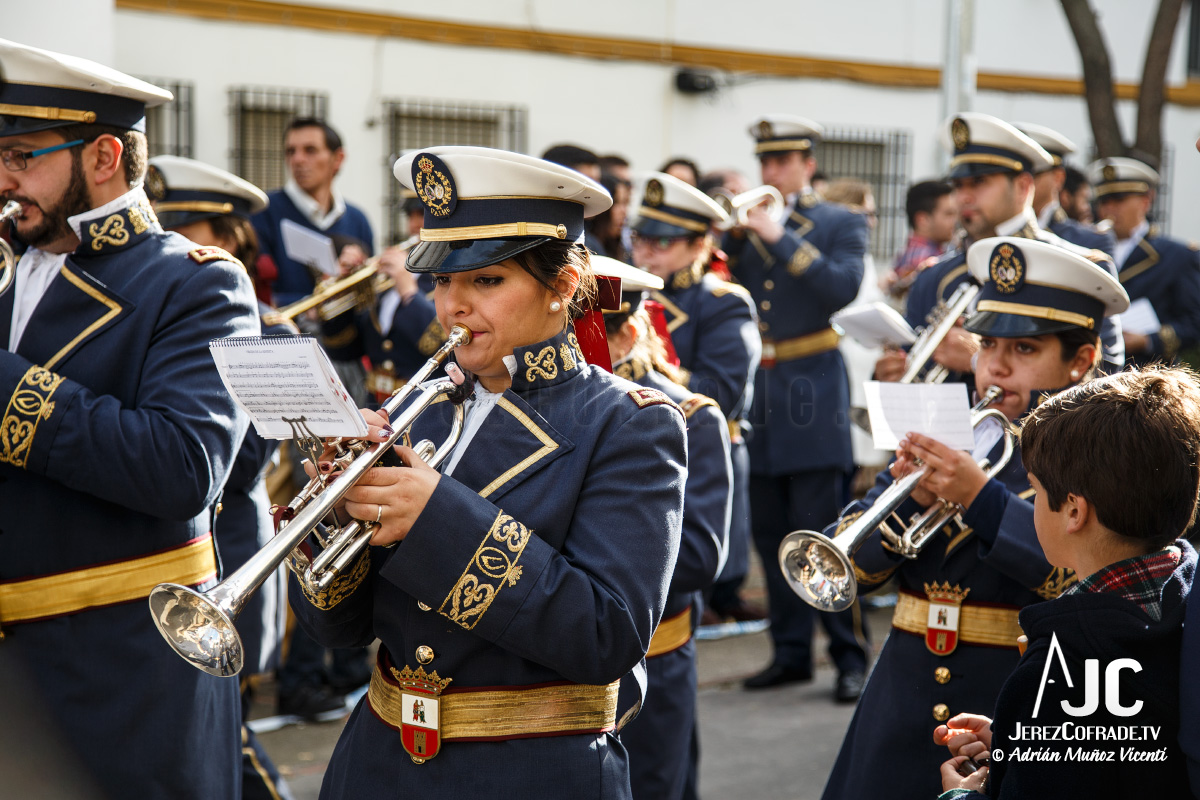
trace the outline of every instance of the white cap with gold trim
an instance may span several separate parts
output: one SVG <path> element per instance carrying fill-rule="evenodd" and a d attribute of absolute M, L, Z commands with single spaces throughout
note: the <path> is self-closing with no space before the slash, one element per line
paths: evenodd
<path fill-rule="evenodd" d="M 1122 157 L 1107 157 L 1097 160 L 1088 166 L 1089 181 L 1093 184 L 1096 199 L 1108 195 L 1136 193 L 1145 194 L 1158 186 L 1159 174 L 1149 166 L 1135 159 Z"/>

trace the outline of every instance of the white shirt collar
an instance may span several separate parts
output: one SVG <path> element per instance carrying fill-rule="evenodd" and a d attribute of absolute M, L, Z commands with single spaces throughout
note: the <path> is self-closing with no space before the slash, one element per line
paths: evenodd
<path fill-rule="evenodd" d="M 1054 214 L 1060 206 L 1060 202 L 1051 200 L 1042 210 L 1037 216 L 1038 225 L 1043 229 L 1048 229 Z"/>
<path fill-rule="evenodd" d="M 997 225 L 995 230 L 997 236 L 1013 236 L 1022 230 L 1027 223 L 1037 224 L 1036 216 L 1034 216 L 1031 208 L 1025 208 L 1019 214 L 1008 220 Z"/>
<path fill-rule="evenodd" d="M 68 222 L 77 237 L 82 241 L 83 237 L 82 229 L 84 224 L 90 220 L 101 218 L 141 203 L 149 204 L 144 188 L 140 184 L 128 192 L 102 206 L 68 218 Z"/>
<path fill-rule="evenodd" d="M 284 187 L 284 191 L 293 203 L 316 228 L 323 231 L 332 226 L 346 211 L 346 205 L 343 197 L 335 187 L 331 187 L 332 205 L 329 213 L 323 213 L 318 202 L 298 185 L 294 179 L 289 178 Z"/>

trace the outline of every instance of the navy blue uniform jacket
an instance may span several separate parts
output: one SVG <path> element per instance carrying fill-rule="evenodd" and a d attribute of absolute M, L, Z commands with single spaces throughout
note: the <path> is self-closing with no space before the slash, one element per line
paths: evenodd
<path fill-rule="evenodd" d="M 1118 275 L 1132 302 L 1142 298 L 1149 299 L 1163 327 L 1159 332 L 1150 335 L 1150 352 L 1131 355 L 1131 362 L 1142 364 L 1155 360 L 1173 360 L 1180 350 L 1200 344 L 1200 253 L 1183 242 L 1162 236 L 1153 229 L 1137 243 L 1121 266 Z"/>
<path fill-rule="evenodd" d="M 868 234 L 865 218 L 841 206 L 820 202 L 814 194 L 802 195 L 786 220 L 784 236 L 769 246 L 751 232 L 742 238 L 726 235 L 722 247 L 729 256 L 730 272 L 750 293 L 757 307 L 763 339 L 781 341 L 815 333 L 829 327 L 829 317 L 855 299 L 863 278 Z M 751 421 L 754 430 L 750 442 L 751 472 L 756 475 L 783 476 L 805 471 L 834 468 L 850 471 L 853 467 L 849 424 L 849 386 L 843 359 L 837 347 L 822 353 L 761 367 L 756 374 Z"/>
<path fill-rule="evenodd" d="M 632 380 L 661 391 L 682 407 L 687 421 L 688 466 L 683 514 L 682 539 L 663 619 L 669 619 L 699 606 L 700 592 L 710 587 L 720 571 L 728 545 L 728 534 L 732 505 L 733 479 L 726 419 L 714 400 L 688 391 L 640 361 L 630 361 Z M 621 730 L 621 739 L 629 753 L 633 797 L 661 800 L 682 797 L 687 776 L 696 702 L 696 656 L 694 639 L 679 648 L 647 659 L 647 694 L 639 716 Z M 635 681 L 622 681 L 623 692 L 635 690 Z M 632 705 L 637 699 L 627 697 L 622 706 Z"/>
<path fill-rule="evenodd" d="M 396 667 L 417 668 L 416 648 L 430 646 L 435 658 L 423 666 L 462 687 L 505 687 L 563 681 L 604 686 L 622 678 L 641 662 L 661 616 L 679 548 L 686 460 L 683 414 L 666 397 L 584 363 L 573 333 L 517 350 L 515 378 L 463 454 L 451 477 L 444 476 L 405 539 L 394 549 L 370 548 L 370 574 L 337 581 L 325 598 L 306 596 L 292 581 L 292 600 L 299 619 L 320 643 L 333 647 L 365 645 L 377 636 Z M 557 797 L 585 791 L 592 797 L 623 798 L 629 795 L 626 753 L 612 733 L 482 742 L 445 742 L 437 756 L 418 766 L 406 755 L 397 732 L 382 723 L 364 699 L 352 715 L 325 775 L 323 798 L 393 797 L 400 786 L 420 797 L 462 797 L 485 790 L 492 796 Z M 449 428 L 451 406 L 439 402 L 412 427 L 412 439 L 443 440 Z M 504 562 L 483 564 L 483 550 Z"/>
<path fill-rule="evenodd" d="M 145 201 L 83 226 L 84 238 L 42 297 L 14 353 L 7 350 L 13 294 L 0 299 L 0 394 L 10 398 L 2 425 L 7 432 L 0 453 L 0 582 L 28 579 L 138 558 L 180 547 L 193 540 L 211 543 L 211 513 L 248 423 L 222 384 L 207 346 L 211 339 L 259 333 L 254 295 L 245 270 L 217 248 L 198 248 L 180 235 L 164 233 Z M 107 793 L 117 797 L 206 799 L 238 796 L 240 711 L 237 680 L 208 676 L 176 655 L 156 630 L 147 607 L 149 588 L 137 600 L 99 607 L 8 627 L 4 645 L 25 659 L 44 696 L 46 707 Z"/>
<path fill-rule="evenodd" d="M 995 798 L 1065 797 L 1097 798 L 1186 797 L 1190 795 L 1185 759 L 1175 739 L 1180 722 L 1180 648 L 1186 604 L 1193 583 L 1197 558 L 1195 550 L 1184 540 L 1176 541 L 1184 556 L 1161 590 L 1162 618 L 1156 621 L 1134 602 L 1110 593 L 1074 593 L 1021 611 L 1020 623 L 1029 640 L 1028 649 L 1004 686 L 996 703 L 992 727 L 992 748 L 1003 751 L 1006 758 L 990 760 L 989 795 Z M 1125 707 L 1142 704 L 1133 716 L 1119 716 L 1109 711 L 1105 695 L 1115 689 L 1107 684 L 1100 690 L 1098 710 L 1083 717 L 1066 714 L 1063 703 L 1079 709 L 1085 705 L 1085 660 L 1097 659 L 1101 681 L 1110 662 L 1124 657 L 1136 660 L 1141 670 L 1121 669 L 1118 700 Z M 1014 740 L 1016 725 L 1058 728 L 1064 724 L 1122 729 L 1157 728 L 1157 737 L 1139 741 L 1073 740 Z M 1009 757 L 1016 749 L 1023 752 L 1040 750 L 1059 754 L 1060 761 L 1015 761 Z M 1103 754 L 1103 760 L 1068 759 L 1067 749 Z M 1161 760 L 1141 761 L 1123 756 L 1123 750 L 1162 755 Z M 1074 687 L 1069 687 L 1063 676 L 1063 663 L 1052 648 L 1052 638 L 1056 638 Z M 981 799 L 983 794 L 971 793 L 964 797 Z M 1037 717 L 1032 714 L 1040 693 Z M 1194 672 L 1184 680 L 1195 681 Z"/>
<path fill-rule="evenodd" d="M 1015 637 L 1009 649 L 959 642 L 954 651 L 942 657 L 928 650 L 923 636 L 893 628 L 880 654 L 848 730 L 823 796 L 827 800 L 869 797 L 936 797 L 940 787 L 939 766 L 947 757 L 945 748 L 932 743 L 932 730 L 938 724 L 931 712 L 936 704 L 946 704 L 950 715 L 992 708 L 1003 683 L 1018 661 Z M 878 529 L 865 540 L 852 559 L 861 593 L 878 588 L 894 575 L 901 590 L 925 597 L 925 583 L 946 583 L 970 590 L 965 602 L 1018 608 L 1056 596 L 1073 580 L 1073 573 L 1052 567 L 1044 558 L 1033 524 L 1032 490 L 1017 451 L 996 479 L 991 480 L 964 514 L 965 532 L 952 523 L 930 541 L 916 560 L 907 560 L 885 549 Z M 843 526 L 865 510 L 893 480 L 885 468 L 866 497 L 848 507 Z M 921 508 L 909 499 L 895 513 L 904 522 Z M 947 683 L 934 680 L 939 666 L 951 671 Z M 825 533 L 832 536 L 837 527 L 832 525 Z M 893 520 L 893 529 L 904 527 Z"/>

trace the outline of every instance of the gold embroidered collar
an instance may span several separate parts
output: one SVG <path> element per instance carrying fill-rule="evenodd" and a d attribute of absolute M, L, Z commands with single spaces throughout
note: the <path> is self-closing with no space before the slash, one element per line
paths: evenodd
<path fill-rule="evenodd" d="M 516 369 L 512 379 L 512 391 L 519 393 L 560 383 L 580 373 L 586 363 L 574 330 L 570 329 L 548 340 L 530 346 L 515 348 L 514 353 Z"/>
<path fill-rule="evenodd" d="M 651 370 L 651 366 L 648 360 L 638 357 L 633 357 L 614 366 L 613 372 L 620 377 L 637 382 Z"/>
<path fill-rule="evenodd" d="M 666 286 L 667 289 L 673 291 L 686 289 L 699 283 L 703 276 L 703 267 L 698 263 L 693 263 L 690 267 L 684 268 L 672 275 Z"/>
<path fill-rule="evenodd" d="M 139 198 L 131 198 L 134 202 L 124 207 L 115 209 L 108 213 L 80 220 L 79 225 L 80 246 L 75 253 L 76 257 L 111 253 L 129 247 L 154 234 L 162 233 L 162 229 L 149 203 L 143 195 Z"/>

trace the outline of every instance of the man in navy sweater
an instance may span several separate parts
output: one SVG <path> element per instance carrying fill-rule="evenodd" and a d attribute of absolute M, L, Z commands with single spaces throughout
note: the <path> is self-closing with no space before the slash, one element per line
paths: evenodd
<path fill-rule="evenodd" d="M 285 219 L 329 237 L 343 237 L 356 240 L 369 256 L 373 251 L 373 232 L 365 214 L 357 207 L 347 203 L 333 184 L 345 157 L 340 135 L 324 121 L 313 118 L 297 118 L 290 123 L 285 133 L 285 155 L 290 178 L 283 188 L 270 192 L 268 208 L 253 217 L 253 222 L 262 253 L 271 257 L 279 270 L 273 285 L 273 303 L 280 308 L 312 293 L 315 285 L 313 276 L 307 266 L 288 258 L 280 230 L 281 224 Z"/>

